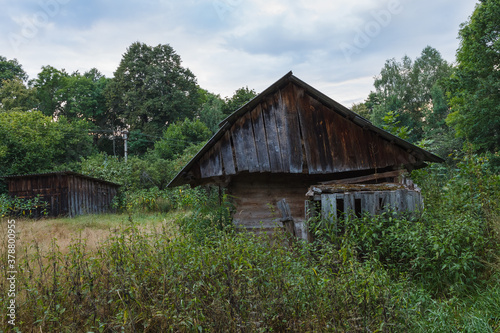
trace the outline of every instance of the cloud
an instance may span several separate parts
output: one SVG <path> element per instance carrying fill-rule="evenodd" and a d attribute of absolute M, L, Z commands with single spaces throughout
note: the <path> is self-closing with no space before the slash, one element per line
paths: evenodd
<path fill-rule="evenodd" d="M 136 40 L 150 45 L 170 44 L 182 58 L 184 66 L 190 68 L 197 77 L 200 86 L 212 92 L 227 96 L 243 85 L 261 91 L 290 70 L 304 80 L 340 102 L 350 103 L 365 99 L 373 85 L 373 76 L 378 74 L 386 59 L 393 58 L 399 59 L 406 54 L 415 59 L 427 44 L 437 48 L 448 61 L 453 61 L 456 48 L 459 25 L 472 13 L 475 4 L 467 0 L 423 0 L 419 2 L 404 0 L 344 0 L 340 1 L 280 0 L 142 0 L 89 0 L 84 2 L 73 0 L 50 0 L 12 1 L 0 0 L 3 9 L 0 15 L 0 46 L 0 55 L 18 59 L 32 79 L 44 64 L 71 72 L 76 70 L 83 71 L 96 67 L 108 77 L 112 76 L 128 46 Z M 391 3 L 399 3 L 402 9 L 385 18 L 382 13 L 389 11 Z M 346 52 L 345 46 L 352 46 L 353 53 Z M 369 37 L 363 42 L 363 33 Z"/>

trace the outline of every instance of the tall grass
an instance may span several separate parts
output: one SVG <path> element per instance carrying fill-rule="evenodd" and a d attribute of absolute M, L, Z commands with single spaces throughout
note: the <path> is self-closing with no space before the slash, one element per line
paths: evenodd
<path fill-rule="evenodd" d="M 79 236 L 63 248 L 55 241 L 44 247 L 37 238 L 18 257 L 17 328 L 24 332 L 169 332 L 269 332 L 273 331 L 316 332 L 498 332 L 500 328 L 500 273 L 498 269 L 498 192 L 498 175 L 488 174 L 475 160 L 448 175 L 432 169 L 421 175 L 426 198 L 426 209 L 422 216 L 407 218 L 387 213 L 381 216 L 348 221 L 341 236 L 319 237 L 315 243 L 292 241 L 279 229 L 272 240 L 264 235 L 235 232 L 230 221 L 231 205 L 217 206 L 211 197 L 194 197 L 180 193 L 184 200 L 195 203 L 192 210 L 177 218 L 174 226 L 169 219 L 132 213 L 120 216 L 121 222 L 108 229 L 96 221 L 83 219 L 75 224 L 109 232 L 104 241 L 90 247 L 87 239 Z M 6 308 L 6 280 L 0 278 L 0 307 Z M 151 218 L 165 221 L 154 228 L 145 228 L 143 221 Z M 11 328 L 3 316 L 0 328 L 5 331 Z M 0 256 L 5 259 L 7 246 L 1 245 Z"/>
<path fill-rule="evenodd" d="M 344 331 L 369 330 L 397 331 L 406 325 L 398 298 L 394 298 L 388 287 L 388 276 L 377 267 L 350 261 L 332 267 L 330 255 L 335 255 L 323 248 L 320 260 L 311 257 L 311 248 L 303 244 L 292 248 L 283 247 L 284 237 L 273 242 L 250 234 L 221 231 L 204 243 L 192 240 L 189 236 L 173 238 L 167 231 L 152 234 L 140 231 L 134 223 L 118 231 L 104 244 L 92 252 L 88 251 L 84 240 L 76 239 L 69 247 L 69 252 L 63 255 L 55 243 L 45 253 L 34 243 L 34 253 L 20 257 L 18 322 L 23 331 L 90 331 L 111 332 L 124 331 L 137 332 L 182 331 L 324 331 Z M 2 329 L 8 329 L 6 321 L 2 318 Z M 1 303 L 4 307 L 6 300 L 2 295 Z"/>

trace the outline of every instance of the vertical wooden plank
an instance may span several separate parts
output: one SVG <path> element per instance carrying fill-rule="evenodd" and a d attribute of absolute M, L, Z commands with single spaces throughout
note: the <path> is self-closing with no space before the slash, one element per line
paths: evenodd
<path fill-rule="evenodd" d="M 226 175 L 233 175 L 236 173 L 234 160 L 233 155 L 233 149 L 231 145 L 230 131 L 226 131 L 224 135 L 221 140 L 221 152 L 223 163 L 224 171 Z"/>
<path fill-rule="evenodd" d="M 272 100 L 267 101 L 262 103 L 262 113 L 265 127 L 266 131 L 266 139 L 271 171 L 275 173 L 283 171 L 281 157 L 280 145 L 279 141 L 274 112 L 274 106 Z"/>
<path fill-rule="evenodd" d="M 355 206 L 355 201 L 354 194 L 350 193 L 345 193 L 343 197 L 344 197 L 344 211 L 346 218 L 346 220 L 351 218 L 354 216 Z"/>
<path fill-rule="evenodd" d="M 310 106 L 311 110 L 310 116 L 312 116 L 315 135 L 317 138 L 317 150 L 321 166 L 322 171 L 330 173 L 333 171 L 333 157 L 331 153 L 330 142 L 328 135 L 328 131 L 326 126 L 325 117 L 332 111 L 325 107 L 317 100 L 311 96 L 307 96 L 307 99 Z"/>
<path fill-rule="evenodd" d="M 266 141 L 266 131 L 262 114 L 262 108 L 260 104 L 251 112 L 251 114 L 254 134 L 258 160 L 259 162 L 260 172 L 267 172 L 271 171 L 270 161 L 269 158 L 268 145 Z"/>
<path fill-rule="evenodd" d="M 240 118 L 232 125 L 231 135 L 234 147 L 234 154 L 236 162 L 237 172 L 245 171 L 249 171 L 248 170 L 247 156 L 245 152 L 245 146 L 243 133 L 242 128 L 244 119 Z"/>
<path fill-rule="evenodd" d="M 84 214 L 87 214 L 92 213 L 92 208 L 90 194 L 90 180 L 88 179 L 84 179 L 84 184 L 85 184 L 84 188 L 84 192 L 83 194 L 85 197 L 85 201 Z"/>
<path fill-rule="evenodd" d="M 322 217 L 327 220 L 331 223 L 336 223 L 337 204 L 336 199 L 336 195 L 334 194 L 322 194 L 321 197 L 321 205 Z"/>
<path fill-rule="evenodd" d="M 332 161 L 332 172 L 341 172 L 345 170 L 346 160 L 344 154 L 345 154 L 343 149 L 341 139 L 338 137 L 340 130 L 336 128 L 340 125 L 338 119 L 343 118 L 334 111 L 326 109 L 331 112 L 323 112 L 324 118 L 330 150 L 329 154 Z"/>
<path fill-rule="evenodd" d="M 281 93 L 279 89 L 277 94 L 275 94 L 275 98 L 274 103 L 275 107 L 273 108 L 276 122 L 276 126 L 280 148 L 280 156 L 282 164 L 282 172 L 290 172 L 290 144 L 288 140 L 288 133 L 286 117 L 286 111 L 283 99 Z"/>
<path fill-rule="evenodd" d="M 200 160 L 200 168 L 201 178 L 206 178 L 210 177 L 210 172 L 209 167 L 210 169 L 209 153 L 211 152 L 208 152 L 204 154 Z"/>
<path fill-rule="evenodd" d="M 212 150 L 212 154 L 210 154 L 209 161 L 211 172 L 211 176 L 221 176 L 222 174 L 222 165 L 220 148 L 221 144 L 222 143 L 218 142 L 213 146 Z"/>
<path fill-rule="evenodd" d="M 81 194 L 82 188 L 81 190 L 82 184 L 82 183 L 80 179 L 74 176 L 73 177 L 77 187 L 77 191 L 75 191 L 76 195 L 77 205 L 76 204 L 77 210 L 77 215 L 82 215 L 82 201 Z"/>
<path fill-rule="evenodd" d="M 249 172 L 260 172 L 259 160 L 258 159 L 252 122 L 251 115 L 252 114 L 248 113 L 242 117 L 243 121 L 242 128 L 242 132 L 244 143 L 244 147 L 246 155 L 247 164 Z"/>
<path fill-rule="evenodd" d="M 304 90 L 294 85 L 295 97 L 295 104 L 297 107 L 299 118 L 299 122 L 305 151 L 308 170 L 310 174 L 314 174 L 321 173 L 321 167 L 317 150 L 318 142 L 313 129 L 313 121 L 309 114 L 310 113 L 309 106 L 305 100 L 305 94 Z"/>
<path fill-rule="evenodd" d="M 291 83 L 282 90 L 282 95 L 287 133 L 286 134 L 286 138 L 288 142 L 288 148 L 289 152 L 287 156 L 281 157 L 288 159 L 289 166 L 289 171 L 292 173 L 302 173 L 303 169 L 303 154 L 298 111 L 296 103 L 294 99 L 294 91 L 293 86 Z"/>
<path fill-rule="evenodd" d="M 363 213 L 367 212 L 372 215 L 375 215 L 376 211 L 375 193 L 371 192 L 366 192 L 368 193 L 362 193 L 360 194 L 361 204 L 361 208 Z"/>
<path fill-rule="evenodd" d="M 68 183 L 69 187 L 69 191 L 68 195 L 69 199 L 69 213 L 70 217 L 74 217 L 76 215 L 75 202 L 75 190 L 73 181 L 72 176 L 66 176 Z"/>
<path fill-rule="evenodd" d="M 409 212 L 413 212 L 416 211 L 416 207 L 414 199 L 414 196 L 412 191 L 407 191 L 406 196 L 406 205 L 407 209 Z"/>

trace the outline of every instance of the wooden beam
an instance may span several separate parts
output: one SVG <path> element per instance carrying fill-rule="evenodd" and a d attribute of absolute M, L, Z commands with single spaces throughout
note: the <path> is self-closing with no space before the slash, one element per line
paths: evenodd
<path fill-rule="evenodd" d="M 351 178 L 347 178 L 336 180 L 321 182 L 319 183 L 324 185 L 339 184 L 353 184 L 358 183 L 375 180 L 385 178 L 396 177 L 401 175 L 404 171 L 405 170 L 399 170 L 395 171 L 392 171 L 388 172 L 369 175 Z"/>

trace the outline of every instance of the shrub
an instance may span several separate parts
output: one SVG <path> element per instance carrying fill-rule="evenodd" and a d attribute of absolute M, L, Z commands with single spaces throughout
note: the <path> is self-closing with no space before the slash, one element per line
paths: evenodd
<path fill-rule="evenodd" d="M 41 217 L 48 215 L 48 203 L 44 201 L 42 197 L 39 195 L 32 199 L 24 199 L 15 197 L 11 197 L 6 194 L 2 194 L 0 197 L 0 217 L 11 216 Z"/>

